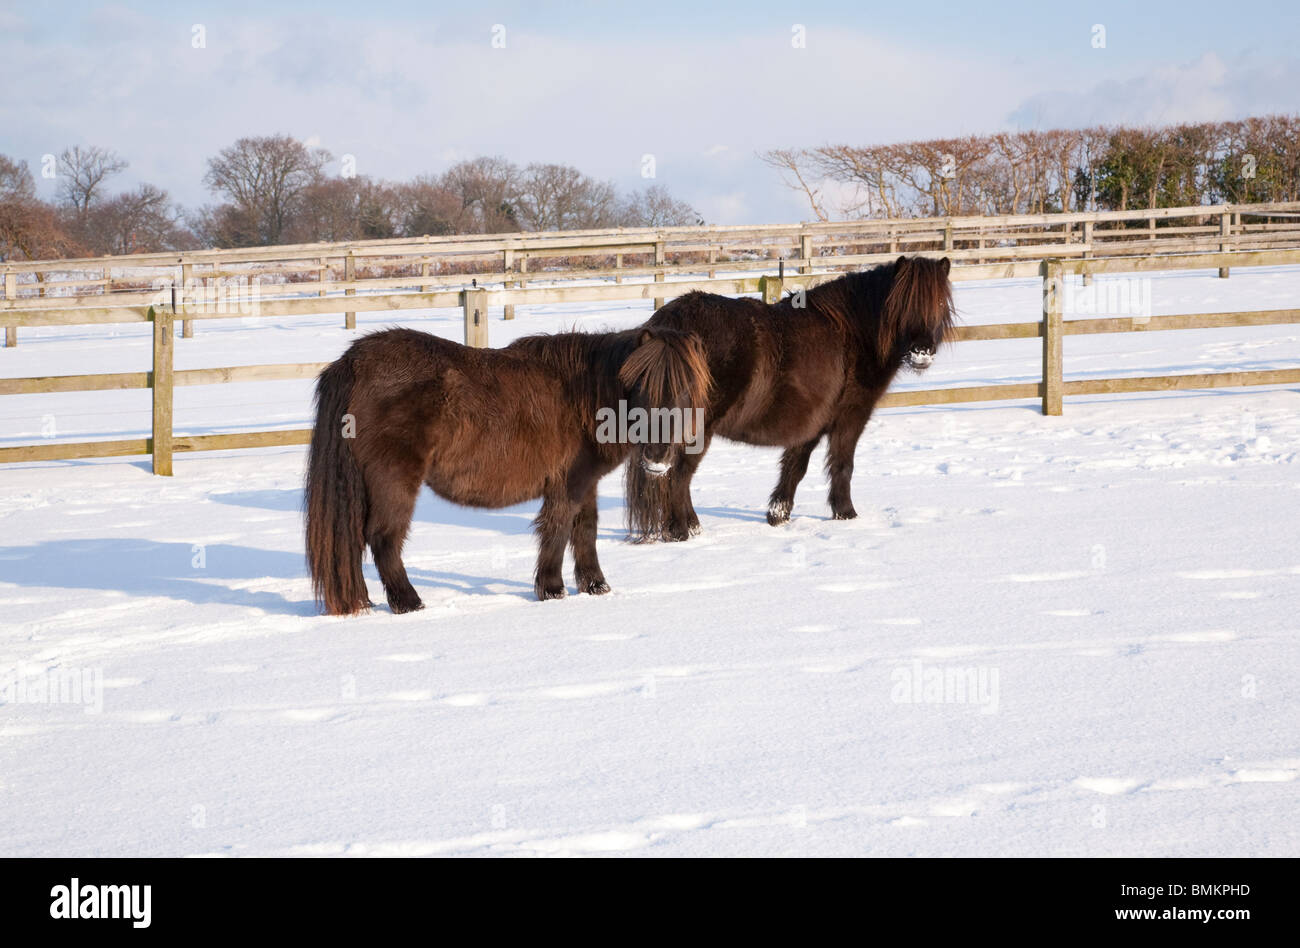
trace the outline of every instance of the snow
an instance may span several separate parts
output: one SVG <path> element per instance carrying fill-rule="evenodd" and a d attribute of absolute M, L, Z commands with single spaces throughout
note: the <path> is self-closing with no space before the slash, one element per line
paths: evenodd
<path fill-rule="evenodd" d="M 5 465 L 0 478 L 0 855 L 1300 855 L 1300 637 L 1297 633 L 1300 393 L 1278 388 L 1067 399 L 1064 417 L 1044 418 L 1031 401 L 881 411 L 859 444 L 854 485 L 858 521 L 830 521 L 818 451 L 785 527 L 764 522 L 778 452 L 717 442 L 694 483 L 704 534 L 684 544 L 625 544 L 618 476 L 602 482 L 599 550 L 613 593 L 538 604 L 531 595 L 533 504 L 497 511 L 466 510 L 424 494 L 404 557 L 426 611 L 342 619 L 315 616 L 301 555 L 301 448 L 177 455 L 173 479 L 150 476 L 147 458 Z M 1281 326 L 1067 338 L 1067 378 L 1290 367 L 1300 363 L 1300 330 Z M 330 360 L 355 338 L 335 317 L 205 321 L 176 348 L 177 367 Z M 9 396 L 0 401 L 0 444 L 147 435 L 147 392 Z M 0 376 L 139 371 L 149 363 L 148 327 L 27 329 L 17 350 L 0 350 Z M 276 382 L 177 389 L 178 434 L 306 426 L 311 384 Z M 1153 313 L 1295 307 L 1300 269 L 1155 274 Z M 941 353 L 928 374 L 900 378 L 898 387 L 1036 381 L 1041 360 L 1037 340 L 964 343 Z M 632 326 L 650 314 L 643 303 L 533 307 L 490 327 L 496 345 L 524 332 Z M 956 284 L 965 323 L 1034 320 L 1040 304 L 1037 280 Z M 459 312 L 357 314 L 362 329 L 400 323 L 459 338 Z M 38 702 L 37 685 L 86 675 L 81 701 Z"/>

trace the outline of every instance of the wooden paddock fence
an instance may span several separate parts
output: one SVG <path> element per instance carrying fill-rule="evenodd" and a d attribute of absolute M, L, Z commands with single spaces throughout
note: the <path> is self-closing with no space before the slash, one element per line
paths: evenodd
<path fill-rule="evenodd" d="M 880 404 L 886 407 L 948 404 L 1038 398 L 1046 415 L 1061 415 L 1063 396 L 1248 386 L 1300 384 L 1300 367 L 1276 370 L 1070 380 L 1064 377 L 1062 341 L 1065 336 L 1103 333 L 1160 331 L 1300 323 L 1300 309 L 1220 312 L 1178 315 L 1135 315 L 1064 319 L 1065 278 L 1073 275 L 1149 273 L 1153 271 L 1288 265 L 1300 265 L 1300 249 L 1081 259 L 1061 259 L 955 266 L 950 277 L 956 282 L 1040 276 L 1043 289 L 1041 318 L 1031 321 L 958 327 L 955 342 L 1032 338 L 1042 339 L 1042 377 L 1035 382 L 900 391 L 887 394 Z M 236 318 L 243 314 L 200 311 L 179 296 L 175 306 L 117 306 L 105 308 L 51 310 L 24 314 L 28 325 L 76 325 L 151 322 L 154 330 L 151 371 L 0 379 L 0 395 L 149 388 L 152 400 L 152 437 L 0 447 L 0 462 L 42 461 L 150 454 L 155 474 L 171 475 L 174 453 L 308 444 L 310 428 L 184 436 L 174 434 L 173 395 L 175 386 L 314 378 L 328 363 L 256 365 L 174 370 L 177 319 Z M 759 293 L 767 300 L 838 278 L 839 272 L 781 275 L 745 276 L 658 284 L 503 288 L 358 296 L 349 303 L 359 309 L 384 310 L 458 305 L 463 309 L 467 343 L 487 345 L 487 306 L 645 298 L 655 293 L 674 295 L 696 289 L 733 294 Z M 324 298 L 273 302 L 276 312 L 298 313 L 297 303 L 311 304 L 310 312 L 337 312 L 338 302 Z"/>
<path fill-rule="evenodd" d="M 20 327 L 98 316 L 109 322 L 124 308 L 147 307 L 175 293 L 191 305 L 181 318 L 182 339 L 194 335 L 196 300 L 255 294 L 260 316 L 343 312 L 345 327 L 355 328 L 356 311 L 423 305 L 421 294 L 434 294 L 440 305 L 461 291 L 490 287 L 500 291 L 521 290 L 537 280 L 554 286 L 576 281 L 645 281 L 662 284 L 675 277 L 708 277 L 773 269 L 778 261 L 799 274 L 876 264 L 902 253 L 940 251 L 960 264 L 1099 258 L 1300 247 L 1300 202 L 1003 216 L 868 220 L 787 225 L 649 228 L 413 238 L 164 253 L 0 264 L 3 288 L 0 313 L 7 346 L 18 345 Z M 492 298 L 511 320 L 519 303 L 548 300 L 498 294 Z M 670 292 L 646 293 L 659 306 Z M 400 295 L 404 306 L 391 304 Z"/>

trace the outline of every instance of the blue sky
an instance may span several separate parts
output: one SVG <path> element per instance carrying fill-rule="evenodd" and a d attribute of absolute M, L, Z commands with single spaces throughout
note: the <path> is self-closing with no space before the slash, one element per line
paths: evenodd
<path fill-rule="evenodd" d="M 1217 119 L 1300 109 L 1300 14 L 1294 4 L 1255 2 L 1234 7 L 1210 3 L 947 4 L 602 2 L 450 4 L 407 2 L 236 3 L 35 4 L 0 7 L 1 150 L 39 168 L 41 156 L 75 143 L 112 146 L 132 162 L 121 184 L 152 180 L 189 205 L 209 200 L 201 182 L 206 157 L 241 135 L 286 132 L 355 158 L 358 171 L 389 179 L 443 169 L 459 158 L 487 152 L 517 160 L 570 162 L 625 189 L 642 186 L 642 156 L 655 155 L 657 181 L 694 203 L 712 223 L 799 220 L 808 210 L 754 155 L 757 149 L 828 142 L 868 143 L 1025 127 Z M 506 26 L 506 48 L 491 47 L 493 24 Z M 790 45 L 795 23 L 806 28 L 805 48 Z M 1106 48 L 1093 47 L 1093 25 L 1105 26 Z M 192 46 L 193 25 L 204 26 L 205 47 Z"/>

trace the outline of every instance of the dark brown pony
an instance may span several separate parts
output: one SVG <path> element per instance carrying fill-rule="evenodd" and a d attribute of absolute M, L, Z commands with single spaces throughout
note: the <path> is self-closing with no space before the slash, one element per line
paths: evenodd
<path fill-rule="evenodd" d="M 670 466 L 635 455 L 629 464 L 626 481 L 628 525 L 635 538 L 685 540 L 700 527 L 690 496 L 690 481 L 713 435 L 750 444 L 784 447 L 778 482 L 769 499 L 767 521 L 774 526 L 789 520 L 796 488 L 821 437 L 828 439 L 829 502 L 834 519 L 856 518 L 849 490 L 856 445 L 875 405 L 903 365 L 923 372 L 950 330 L 954 314 L 948 261 L 904 256 L 891 263 L 844 276 L 770 305 L 757 300 L 694 292 L 668 302 L 645 324 L 646 328 L 689 330 L 703 339 L 713 383 L 700 451 L 689 454 L 674 446 L 677 463 Z"/>
<path fill-rule="evenodd" d="M 621 400 L 634 409 L 702 407 L 708 388 L 706 361 L 699 340 L 683 331 L 646 328 L 617 333 L 571 333 L 523 338 L 503 349 L 474 349 L 421 332 L 401 329 L 378 332 L 359 339 L 320 375 L 316 390 L 317 412 L 304 491 L 307 560 L 315 594 L 329 614 L 352 614 L 372 606 L 361 567 L 364 548 L 369 545 L 393 613 L 406 613 L 423 607 L 403 568 L 401 552 L 421 484 L 459 505 L 498 508 L 540 497 L 544 500 L 534 526 L 540 539 L 534 586 L 539 600 L 565 596 L 562 568 L 565 546 L 572 542 L 578 590 L 599 595 L 609 590 L 596 556 L 598 479 L 623 462 L 633 445 L 610 440 L 597 423 L 601 408 L 616 411 Z M 647 457 L 664 457 L 672 445 L 645 445 Z"/>

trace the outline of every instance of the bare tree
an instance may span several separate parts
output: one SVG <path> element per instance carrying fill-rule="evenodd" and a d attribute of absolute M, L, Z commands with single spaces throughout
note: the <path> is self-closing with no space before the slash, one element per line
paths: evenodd
<path fill-rule="evenodd" d="M 310 148 L 288 135 L 242 138 L 209 160 L 204 182 L 212 192 L 225 198 L 235 211 L 225 213 L 226 218 L 243 222 L 237 231 L 242 239 L 269 245 L 280 243 L 307 188 L 319 181 L 325 164 L 333 158 L 329 152 L 318 148 Z"/>
<path fill-rule="evenodd" d="M 673 197 L 664 186 L 655 184 L 640 192 L 634 192 L 625 200 L 618 214 L 621 225 L 635 227 L 668 227 L 702 225 L 704 221 L 696 210 L 689 204 Z"/>
<path fill-rule="evenodd" d="M 443 235 L 461 232 L 463 207 L 455 190 L 444 184 L 440 178 L 422 174 L 411 181 L 397 185 L 395 195 L 397 216 L 402 234 L 408 236 Z"/>
<path fill-rule="evenodd" d="M 833 209 L 827 198 L 827 210 L 843 217 L 872 216 L 894 217 L 902 213 L 900 192 L 901 184 L 897 171 L 899 156 L 898 146 L 880 146 L 858 147 L 842 145 L 826 145 L 799 154 L 795 160 L 807 163 L 807 170 L 800 173 L 810 181 L 816 175 L 822 180 L 845 186 Z"/>
<path fill-rule="evenodd" d="M 612 183 L 596 181 L 572 166 L 554 164 L 532 164 L 526 167 L 519 178 L 515 200 L 520 222 L 526 229 L 537 231 L 595 228 L 614 225 L 619 210 L 616 192 Z"/>
<path fill-rule="evenodd" d="M 19 199 L 35 198 L 35 186 L 34 179 L 26 162 L 14 160 L 0 153 L 0 201 L 9 201 Z"/>
<path fill-rule="evenodd" d="M 300 206 L 287 233 L 288 239 L 292 242 L 334 241 L 390 238 L 399 234 L 400 216 L 397 188 L 362 175 L 348 178 L 322 178 L 304 189 Z"/>
<path fill-rule="evenodd" d="M 442 184 L 456 195 L 461 206 L 459 231 L 463 233 L 491 233 L 515 231 L 520 229 L 518 210 L 515 203 L 520 171 L 514 164 L 499 157 L 479 157 L 456 164 L 443 175 Z"/>
<path fill-rule="evenodd" d="M 79 254 L 81 247 L 63 228 L 55 209 L 36 197 L 34 180 L 26 163 L 0 154 L 0 260 L 23 259 L 42 259 Z"/>
<path fill-rule="evenodd" d="M 198 245 L 198 238 L 184 225 L 182 211 L 172 203 L 166 191 L 149 184 L 142 184 L 134 190 L 99 200 L 87 211 L 81 213 L 71 212 L 65 226 L 90 253 L 120 255 L 192 248 Z"/>
<path fill-rule="evenodd" d="M 57 160 L 59 176 L 58 192 L 60 203 L 80 213 L 85 213 L 96 199 L 103 199 L 103 186 L 106 180 L 126 169 L 129 163 L 112 150 L 94 146 L 73 146 L 62 151 Z"/>
<path fill-rule="evenodd" d="M 1075 186 L 1075 170 L 1083 164 L 1083 155 L 1088 133 L 1079 130 L 1061 129 L 1045 133 L 1045 143 L 1051 183 L 1050 190 L 1063 213 L 1078 210 L 1077 202 L 1078 196 Z"/>
<path fill-rule="evenodd" d="M 786 187 L 802 192 L 809 203 L 811 210 L 818 220 L 823 221 L 829 220 L 822 197 L 822 189 L 815 187 L 809 179 L 809 174 L 806 167 L 809 163 L 805 153 L 795 149 L 774 149 L 757 155 L 761 161 L 780 172 L 782 176 L 782 182 Z"/>
<path fill-rule="evenodd" d="M 1274 115 L 1223 123 L 1189 123 L 1152 129 L 1121 126 L 1081 129 L 1031 130 L 874 146 L 827 145 L 806 149 L 774 149 L 759 156 L 780 173 L 786 186 L 805 195 L 817 216 L 998 215 L 1105 209 L 1153 208 L 1217 202 L 1296 200 L 1300 184 L 1300 116 Z"/>
<path fill-rule="evenodd" d="M 202 246 L 223 248 L 228 247 L 245 247 L 257 245 L 260 239 L 258 224 L 249 214 L 232 204 L 227 203 L 218 205 L 206 205 L 189 211 L 186 216 L 187 226 L 198 238 Z"/>

